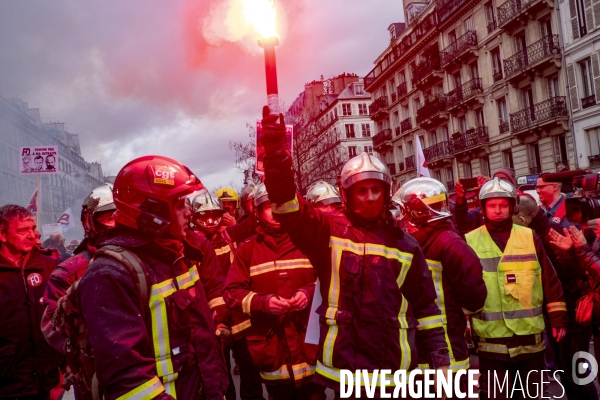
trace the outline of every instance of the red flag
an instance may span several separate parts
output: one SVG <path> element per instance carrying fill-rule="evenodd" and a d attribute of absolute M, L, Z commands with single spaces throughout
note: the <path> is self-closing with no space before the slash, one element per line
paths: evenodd
<path fill-rule="evenodd" d="M 26 208 L 27 208 L 27 210 L 33 213 L 36 213 L 37 211 L 37 188 L 32 195 L 32 196 Z"/>

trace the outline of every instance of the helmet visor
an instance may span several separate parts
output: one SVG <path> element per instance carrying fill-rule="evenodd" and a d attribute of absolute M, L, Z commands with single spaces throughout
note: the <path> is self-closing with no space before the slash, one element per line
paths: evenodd
<path fill-rule="evenodd" d="M 204 211 L 195 212 L 192 219 L 195 224 L 204 228 L 212 228 L 217 227 L 220 223 L 222 219 L 223 215 L 223 210 L 208 210 Z"/>
<path fill-rule="evenodd" d="M 179 200 L 184 199 L 186 207 L 190 210 L 193 211 L 193 201 L 196 196 L 203 194 L 208 193 L 208 191 L 205 187 L 201 189 L 197 190 L 185 195 L 180 197 Z"/>

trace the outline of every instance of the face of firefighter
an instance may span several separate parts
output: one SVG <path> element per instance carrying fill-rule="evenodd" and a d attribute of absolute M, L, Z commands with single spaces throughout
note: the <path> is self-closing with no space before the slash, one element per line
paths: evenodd
<path fill-rule="evenodd" d="M 350 188 L 350 196 L 352 211 L 363 218 L 370 219 L 374 219 L 380 215 L 384 204 L 384 185 L 381 181 L 373 179 L 367 179 L 369 180 L 359 181 Z"/>
<path fill-rule="evenodd" d="M 9 220 L 5 229 L 0 229 L 0 241 L 5 248 L 12 254 L 15 255 L 19 254 L 22 255 L 30 252 L 33 248 L 36 242 L 36 226 L 34 218 L 26 218 L 24 219 L 17 218 Z"/>
<path fill-rule="evenodd" d="M 234 214 L 235 216 L 236 204 L 234 201 L 222 201 L 222 205 L 224 212 L 226 212 L 233 216 Z"/>
<path fill-rule="evenodd" d="M 258 210 L 257 210 L 260 221 L 269 227 L 275 229 L 279 229 L 281 226 L 281 224 L 273 218 L 272 210 L 270 201 L 266 201 L 258 206 Z"/>
<path fill-rule="evenodd" d="M 177 239 L 181 239 L 185 238 L 187 231 L 189 222 L 192 214 L 190 209 L 186 206 L 185 199 L 181 199 L 176 201 L 174 205 L 173 213 L 174 217 L 171 223 L 171 227 L 170 231 L 171 235 Z"/>
<path fill-rule="evenodd" d="M 510 217 L 510 201 L 505 198 L 493 198 L 485 201 L 485 218 L 491 221 L 499 222 L 504 220 Z"/>

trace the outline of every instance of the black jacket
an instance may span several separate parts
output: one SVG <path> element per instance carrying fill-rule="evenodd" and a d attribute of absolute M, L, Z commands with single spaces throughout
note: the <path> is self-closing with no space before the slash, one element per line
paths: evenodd
<path fill-rule="evenodd" d="M 141 258 L 147 281 L 152 290 L 148 306 L 140 305 L 139 291 L 135 288 L 133 279 L 127 269 L 115 259 L 105 256 L 97 256 L 80 281 L 81 304 L 88 331 L 88 338 L 93 348 L 98 380 L 105 399 L 110 400 L 151 386 L 155 389 L 153 397 L 161 393 L 164 381 L 174 377 L 177 398 L 186 399 L 223 399 L 228 383 L 222 349 L 216 337 L 210 309 L 197 271 L 199 261 L 182 258 L 183 244 L 179 250 L 172 251 L 134 230 L 118 227 L 106 232 L 98 247 L 109 244 L 117 245 L 128 248 Z M 165 339 L 167 334 L 160 335 L 168 328 L 168 343 Z M 164 355 L 157 360 L 160 351 L 165 351 Z"/>
<path fill-rule="evenodd" d="M 43 296 L 50 275 L 56 266 L 56 261 L 49 257 L 41 255 L 35 248 L 31 253 L 24 268 L 17 268 L 0 255 L 0 399 L 18 397 L 46 393 L 59 383 L 59 368 L 62 358 L 45 340 L 40 327 L 44 311 Z"/>

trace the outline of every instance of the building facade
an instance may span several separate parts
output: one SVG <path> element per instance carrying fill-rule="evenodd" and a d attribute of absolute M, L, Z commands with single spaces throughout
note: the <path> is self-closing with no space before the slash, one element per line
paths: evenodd
<path fill-rule="evenodd" d="M 75 218 L 79 217 L 82 201 L 93 189 L 103 183 L 102 169 L 100 163 L 87 163 L 81 155 L 78 135 L 67 132 L 63 123 L 42 123 L 39 110 L 29 108 L 27 103 L 18 98 L 6 99 L 0 95 L 0 183 L 2 187 L 0 194 L 0 205 L 12 203 L 27 206 L 36 189 L 36 175 L 23 175 L 19 173 L 20 162 L 19 147 L 46 145 L 57 145 L 59 153 L 58 173 L 41 176 L 41 224 L 55 223 L 70 206 Z"/>
<path fill-rule="evenodd" d="M 305 85 L 305 91 L 299 95 L 286 114 L 286 122 L 294 124 L 294 165 L 299 190 L 303 194 L 309 186 L 320 180 L 335 184 L 343 166 L 348 159 L 364 151 L 373 154 L 372 134 L 374 126 L 368 112 L 372 96 L 364 90 L 364 81 L 354 74 L 343 74 L 329 80 L 315 81 Z"/>
<path fill-rule="evenodd" d="M 572 128 L 575 140 L 576 166 L 579 168 L 600 170 L 600 104 L 600 59 L 600 2 L 579 0 L 565 0 L 558 3 L 560 14 L 560 22 L 562 37 L 564 44 L 564 53 L 569 99 L 571 107 Z"/>
<path fill-rule="evenodd" d="M 562 50 L 558 33 L 559 25 L 554 3 L 543 0 L 489 0 L 438 0 L 432 3 L 408 2 L 405 11 L 406 25 L 392 24 L 389 28 L 391 41 L 389 46 L 375 62 L 375 68 L 364 78 L 366 90 L 372 92 L 373 98 L 370 114 L 376 125 L 375 149 L 386 163 L 396 165 L 395 188 L 415 176 L 415 140 L 420 140 L 431 175 L 445 184 L 451 192 L 457 179 L 481 174 L 489 176 L 500 167 L 515 168 L 517 176 L 533 175 L 570 168 L 575 165 L 562 66 Z"/>

